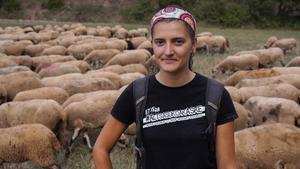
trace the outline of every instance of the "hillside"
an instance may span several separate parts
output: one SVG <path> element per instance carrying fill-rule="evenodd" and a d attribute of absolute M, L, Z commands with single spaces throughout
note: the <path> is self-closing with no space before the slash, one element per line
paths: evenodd
<path fill-rule="evenodd" d="M 0 7 L 2 8 L 0 11 L 0 19 L 16 19 L 39 20 L 67 21 L 86 22 L 107 22 L 111 23 L 118 22 L 122 22 L 122 11 L 133 4 L 134 0 L 76 0 L 18 0 L 2 1 L 0 0 Z"/>

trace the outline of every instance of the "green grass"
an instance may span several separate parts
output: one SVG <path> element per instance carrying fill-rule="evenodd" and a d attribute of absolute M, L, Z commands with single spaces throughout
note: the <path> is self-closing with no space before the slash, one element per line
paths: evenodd
<path fill-rule="evenodd" d="M 263 48 L 263 46 L 267 39 L 271 36 L 276 36 L 279 38 L 287 38 L 291 37 L 295 38 L 298 42 L 298 51 L 300 48 L 300 31 L 292 30 L 277 30 L 267 29 L 263 30 L 253 29 L 227 29 L 212 27 L 205 27 L 201 26 L 198 28 L 198 32 L 210 31 L 214 34 L 223 35 L 229 39 L 230 46 L 230 50 L 224 54 L 207 55 L 204 53 L 197 53 L 194 57 L 194 63 L 193 67 L 194 71 L 201 73 L 207 76 L 211 76 L 211 68 L 220 61 L 226 57 L 235 53 L 239 51 L 257 49 Z M 61 154 L 57 156 L 57 161 L 61 164 L 64 169 L 88 169 L 90 165 L 91 154 L 88 148 L 83 143 L 80 138 L 74 146 L 70 157 L 66 160 L 63 159 Z M 123 149 L 115 146 L 111 154 L 112 164 L 113 162 L 114 169 L 135 169 L 135 160 L 133 151 L 131 147 Z M 297 56 L 295 48 L 293 51 L 288 53 L 285 57 L 285 64 L 293 57 Z M 25 169 L 33 168 L 34 169 L 41 169 L 35 165 L 31 163 L 25 163 L 22 168 Z M 139 25 L 121 24 L 125 27 L 131 29 L 139 27 L 148 27 L 148 25 Z M 16 23 L 13 25 L 21 25 L 25 23 L 21 21 L 7 21 L 7 23 L 2 23 L 2 27 L 9 24 Z M 88 23 L 89 26 L 98 25 L 109 25 L 111 24 L 95 23 Z M 47 22 L 42 20 L 39 24 L 44 24 Z M 62 23 L 58 23 L 59 25 L 64 24 Z M 52 24 L 55 22 L 51 22 Z"/>

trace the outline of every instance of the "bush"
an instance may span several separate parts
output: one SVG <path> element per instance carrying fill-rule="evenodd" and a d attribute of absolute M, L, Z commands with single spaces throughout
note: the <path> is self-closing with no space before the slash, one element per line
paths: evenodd
<path fill-rule="evenodd" d="M 226 3 L 223 14 L 224 15 L 220 16 L 220 24 L 225 26 L 228 27 L 240 27 L 244 25 L 249 21 L 250 17 L 248 10 L 246 6 L 239 5 L 235 3 Z"/>
<path fill-rule="evenodd" d="M 1 10 L 6 10 L 4 11 L 10 12 L 14 11 L 21 10 L 21 5 L 19 1 L 17 0 L 0 0 L 0 6 Z"/>
<path fill-rule="evenodd" d="M 150 1 L 146 0 L 139 0 L 138 2 L 137 0 L 135 4 L 130 7 L 122 11 L 122 15 L 126 21 L 130 23 L 131 22 L 144 22 L 144 24 L 146 20 L 148 22 L 150 21 L 152 16 L 154 12 L 154 10 L 151 5 Z"/>
<path fill-rule="evenodd" d="M 64 5 L 64 0 L 42 0 L 41 3 L 41 4 L 43 8 L 52 9 L 58 9 L 63 7 Z"/>

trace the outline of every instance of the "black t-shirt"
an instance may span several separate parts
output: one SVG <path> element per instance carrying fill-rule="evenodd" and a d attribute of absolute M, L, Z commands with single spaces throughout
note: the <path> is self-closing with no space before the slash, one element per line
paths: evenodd
<path fill-rule="evenodd" d="M 208 122 L 205 115 L 205 95 L 207 78 L 197 73 L 195 77 L 191 82 L 179 87 L 168 87 L 163 85 L 157 81 L 154 75 L 150 76 L 149 81 L 148 96 L 145 111 L 143 115 L 143 141 L 146 152 L 146 169 L 211 169 L 216 168 L 216 164 L 212 163 L 211 159 L 211 154 L 209 148 L 209 138 L 205 136 L 204 131 L 208 126 Z M 119 97 L 112 110 L 112 116 L 124 123 L 129 125 L 135 121 L 135 104 L 133 98 L 133 87 L 131 83 Z M 217 118 L 217 125 L 223 124 L 227 122 L 232 121 L 237 117 L 232 101 L 227 91 L 224 90 Z"/>

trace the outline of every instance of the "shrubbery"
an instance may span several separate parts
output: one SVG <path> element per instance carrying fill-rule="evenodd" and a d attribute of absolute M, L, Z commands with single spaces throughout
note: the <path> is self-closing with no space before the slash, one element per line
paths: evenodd
<path fill-rule="evenodd" d="M 4 10 L 8 12 L 16 11 L 21 9 L 21 6 L 19 0 L 0 0 L 0 9 L 3 10 Z"/>
<path fill-rule="evenodd" d="M 125 11 L 127 11 L 127 15 L 125 19 L 132 22 L 149 21 L 151 16 L 156 8 L 161 8 L 167 5 L 172 4 L 176 4 L 181 6 L 187 9 L 192 12 L 198 21 L 203 21 L 209 23 L 223 26 L 228 27 L 241 27 L 249 25 L 254 25 L 259 28 L 276 27 L 286 27 L 299 28 L 300 22 L 300 4 L 299 0 L 287 0 L 283 1 L 277 0 L 162 0 L 158 1 L 154 5 L 150 3 L 150 0 L 136 0 L 135 5 L 130 7 Z M 292 14 L 294 13 L 298 15 L 298 16 Z"/>
<path fill-rule="evenodd" d="M 41 4 L 43 8 L 52 9 L 58 9 L 64 6 L 64 0 L 40 0 L 41 2 Z"/>

